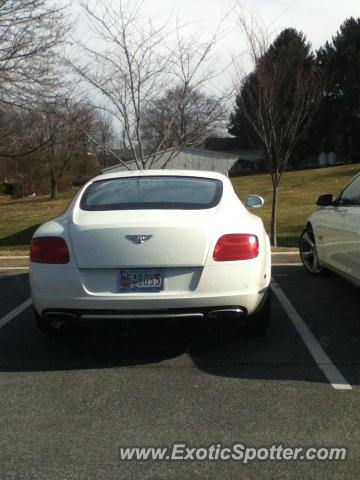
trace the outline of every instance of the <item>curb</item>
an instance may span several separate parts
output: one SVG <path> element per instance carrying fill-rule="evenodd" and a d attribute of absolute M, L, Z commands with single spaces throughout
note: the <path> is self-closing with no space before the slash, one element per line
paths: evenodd
<path fill-rule="evenodd" d="M 297 264 L 301 263 L 300 257 L 298 252 L 284 252 L 279 251 L 275 252 L 272 252 L 272 265 L 288 265 Z M 29 256 L 0 256 L 0 269 L 13 268 L 20 269 L 29 267 Z"/>
<path fill-rule="evenodd" d="M 9 268 L 22 267 L 28 268 L 29 266 L 29 257 L 27 256 L 5 256 L 1 257 L 0 255 L 0 268 L 3 269 L 9 267 Z"/>
<path fill-rule="evenodd" d="M 290 252 L 284 252 L 279 251 L 275 252 L 272 252 L 271 256 L 272 258 L 272 265 L 284 265 L 301 264 L 301 261 L 300 256 L 298 251 Z"/>

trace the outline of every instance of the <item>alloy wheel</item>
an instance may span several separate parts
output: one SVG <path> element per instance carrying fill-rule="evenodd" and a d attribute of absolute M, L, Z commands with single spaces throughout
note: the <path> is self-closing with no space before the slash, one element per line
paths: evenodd
<path fill-rule="evenodd" d="M 304 266 L 310 273 L 315 274 L 320 274 L 323 270 L 319 263 L 317 253 L 315 240 L 313 231 L 310 229 L 306 229 L 302 234 L 300 238 L 300 255 L 302 262 Z"/>

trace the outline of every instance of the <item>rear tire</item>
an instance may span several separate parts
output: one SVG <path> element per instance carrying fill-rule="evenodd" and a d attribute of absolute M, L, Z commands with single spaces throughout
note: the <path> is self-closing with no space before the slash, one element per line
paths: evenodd
<path fill-rule="evenodd" d="M 271 303 L 272 293 L 270 287 L 269 287 L 262 305 L 257 312 L 247 318 L 245 329 L 246 333 L 254 335 L 265 335 L 270 325 L 271 317 Z"/>
<path fill-rule="evenodd" d="M 34 314 L 37 325 L 40 331 L 47 336 L 51 338 L 63 338 L 68 330 L 66 321 L 62 320 L 52 319 L 46 318 L 38 314 L 34 308 Z"/>

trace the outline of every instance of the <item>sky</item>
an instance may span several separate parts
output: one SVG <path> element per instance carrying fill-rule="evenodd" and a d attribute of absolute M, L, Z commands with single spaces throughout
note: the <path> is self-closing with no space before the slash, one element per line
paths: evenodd
<path fill-rule="evenodd" d="M 191 21 L 191 28 L 206 35 L 214 31 L 222 17 L 228 13 L 227 19 L 224 23 L 225 34 L 219 42 L 216 49 L 216 55 L 226 63 L 230 62 L 232 57 L 243 53 L 247 47 L 240 35 L 234 21 L 233 4 L 238 1 L 244 9 L 258 18 L 273 38 L 286 27 L 292 27 L 303 32 L 315 50 L 326 42 L 331 40 L 345 19 L 351 16 L 360 18 L 360 0 L 181 0 L 143 0 L 145 8 L 150 16 L 161 23 L 167 20 L 172 13 L 172 18 L 178 16 L 183 24 Z M 87 28 L 83 13 L 78 5 L 79 0 L 71 2 L 71 9 L 78 17 L 78 32 L 82 37 L 86 36 Z M 244 70 L 249 71 L 249 63 L 244 56 Z M 111 2 L 116 5 L 120 0 L 102 0 Z M 98 0 L 89 0 L 94 4 Z M 131 4 L 136 0 L 127 0 Z"/>
<path fill-rule="evenodd" d="M 228 13 L 227 19 L 223 24 L 224 34 L 216 47 L 215 54 L 224 76 L 216 79 L 216 85 L 209 86 L 207 92 L 221 97 L 221 92 L 217 90 L 219 84 L 226 91 L 235 75 L 231 72 L 232 62 L 232 57 L 241 55 L 241 75 L 250 71 L 251 67 L 250 61 L 246 57 L 247 46 L 240 34 L 234 19 L 234 5 L 236 1 L 248 12 L 257 18 L 273 39 L 285 28 L 291 27 L 303 32 L 308 40 L 312 45 L 314 50 L 332 40 L 344 20 L 352 16 L 356 18 L 360 16 L 360 0 L 180 0 L 143 0 L 145 10 L 150 17 L 161 24 L 170 18 L 178 17 L 182 24 L 190 23 L 189 29 L 201 33 L 206 37 L 216 30 L 220 20 Z M 70 4 L 72 12 L 78 16 L 77 37 L 86 38 L 88 31 L 83 12 L 78 4 L 79 0 L 75 0 Z M 93 3 L 108 1 L 115 5 L 119 4 L 120 0 L 88 0 Z M 132 4 L 137 0 L 121 0 Z"/>
<path fill-rule="evenodd" d="M 343 21 L 350 16 L 360 17 L 360 0 L 238 0 L 244 8 L 261 18 L 269 31 L 279 33 L 283 28 L 292 27 L 302 31 L 310 42 L 317 48 L 333 37 Z M 146 6 L 151 15 L 161 21 L 167 19 L 171 12 L 178 13 L 185 22 L 194 22 L 194 28 L 203 28 L 209 32 L 215 27 L 222 16 L 228 12 L 231 12 L 234 1 L 228 0 L 144 0 Z M 236 31 L 229 32 L 229 37 L 225 43 L 234 46 L 238 37 Z M 79 10 L 74 1 L 71 8 L 74 12 Z M 86 28 L 80 19 L 80 28 Z M 119 0 L 112 0 L 115 5 Z"/>
<path fill-rule="evenodd" d="M 260 16 L 270 30 L 279 32 L 286 27 L 294 27 L 303 32 L 316 48 L 323 44 L 326 40 L 330 40 L 344 20 L 351 16 L 360 17 L 360 0 L 241 0 L 240 2 L 248 11 L 253 12 Z M 182 12 L 184 18 L 215 25 L 220 16 L 230 10 L 234 2 L 223 0 L 181 0 L 147 0 L 146 4 L 150 5 L 153 13 L 161 16 L 165 12 L 173 10 Z"/>

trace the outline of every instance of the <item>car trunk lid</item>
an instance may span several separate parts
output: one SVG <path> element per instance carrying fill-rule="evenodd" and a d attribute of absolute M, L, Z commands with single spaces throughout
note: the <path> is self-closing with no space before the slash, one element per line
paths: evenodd
<path fill-rule="evenodd" d="M 79 268 L 103 268 L 126 267 L 134 268 L 145 267 L 166 267 L 203 266 L 205 262 L 212 238 L 218 207 L 206 210 L 155 210 L 85 211 L 79 210 L 74 214 L 72 223 L 69 228 L 71 242 L 76 261 Z"/>

